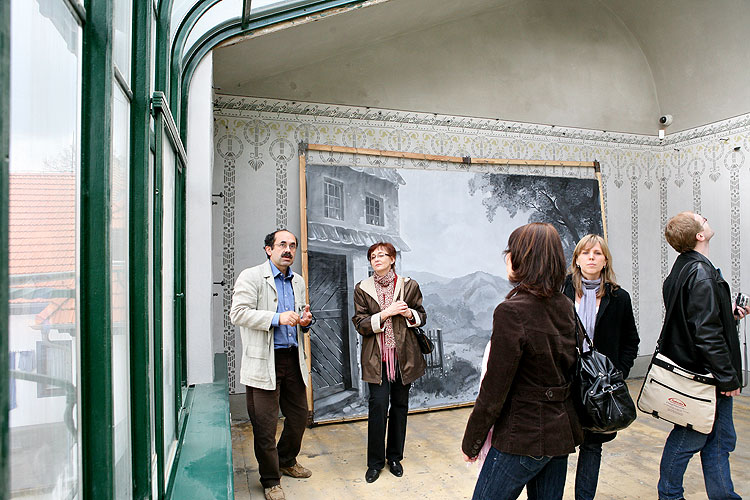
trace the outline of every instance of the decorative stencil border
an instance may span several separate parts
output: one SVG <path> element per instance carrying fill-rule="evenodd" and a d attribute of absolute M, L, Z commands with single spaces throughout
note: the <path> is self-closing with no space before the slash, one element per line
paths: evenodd
<path fill-rule="evenodd" d="M 670 135 L 664 141 L 649 135 L 627 134 L 488 119 L 256 98 L 216 95 L 214 102 L 214 116 L 226 125 L 215 129 L 216 161 L 224 164 L 224 192 L 226 197 L 223 218 L 224 313 L 228 316 L 234 275 L 234 218 L 235 168 L 248 169 L 252 173 L 267 167 L 275 169 L 276 227 L 287 227 L 289 204 L 288 182 L 289 168 L 296 168 L 297 143 L 302 142 L 458 156 L 581 161 L 599 160 L 602 172 L 602 193 L 610 235 L 615 221 L 629 220 L 631 283 L 622 284 L 631 291 L 636 322 L 641 323 L 640 261 L 642 252 L 660 242 L 658 255 L 662 281 L 668 273 L 669 251 L 662 232 L 668 217 L 670 192 L 691 189 L 692 210 L 701 212 L 703 196 L 715 194 L 718 180 L 725 170 L 730 177 L 731 251 L 730 282 L 734 291 L 740 290 L 740 183 L 747 178 L 744 149 L 750 148 L 750 114 Z M 333 165 L 345 163 L 364 166 L 430 169 L 482 169 L 500 173 L 577 176 L 583 170 L 558 167 L 527 168 L 510 165 L 497 165 L 489 168 L 415 160 L 355 156 L 348 158 L 339 153 L 309 152 L 308 162 Z M 659 232 L 645 234 L 645 244 L 641 245 L 640 207 L 650 206 L 649 200 L 659 201 Z M 226 318 L 224 325 L 224 346 L 230 360 L 230 390 L 234 389 L 235 329 Z M 626 189 L 629 205 L 612 207 L 607 203 L 609 191 Z M 647 324 L 658 324 L 659 318 L 644 318 Z"/>

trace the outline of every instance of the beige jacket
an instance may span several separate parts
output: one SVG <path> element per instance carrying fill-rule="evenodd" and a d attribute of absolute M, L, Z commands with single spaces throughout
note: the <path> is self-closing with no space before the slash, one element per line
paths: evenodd
<path fill-rule="evenodd" d="M 273 327 L 271 323 L 277 309 L 277 292 L 270 265 L 267 261 L 262 264 L 242 271 L 235 284 L 230 315 L 230 319 L 234 325 L 239 326 L 243 347 L 240 376 L 240 384 L 266 390 L 274 390 L 276 386 Z M 295 300 L 295 310 L 301 315 L 306 303 L 305 281 L 297 274 L 293 274 L 292 283 Z M 309 375 L 306 364 L 306 356 L 301 328 L 297 326 L 297 338 L 300 370 L 305 384 L 309 386 Z"/>

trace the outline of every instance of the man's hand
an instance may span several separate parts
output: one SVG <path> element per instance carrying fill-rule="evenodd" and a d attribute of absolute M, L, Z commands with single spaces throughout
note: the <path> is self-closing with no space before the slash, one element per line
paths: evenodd
<path fill-rule="evenodd" d="M 749 306 L 741 307 L 736 307 L 734 311 L 734 315 L 737 320 L 742 319 L 746 316 L 750 314 L 750 304 Z"/>
<path fill-rule="evenodd" d="M 721 394 L 725 396 L 731 397 L 740 395 L 740 388 L 738 388 L 732 391 L 725 391 L 727 392 L 722 391 Z"/>
<path fill-rule="evenodd" d="M 299 320 L 299 325 L 303 327 L 307 327 L 312 321 L 313 316 L 311 312 L 310 311 L 310 307 L 307 303 L 300 319 Z"/>
<path fill-rule="evenodd" d="M 469 457 L 462 451 L 463 458 L 465 462 L 472 463 L 476 461 L 478 457 Z"/>
<path fill-rule="evenodd" d="M 279 314 L 279 325 L 295 326 L 300 322 L 300 318 L 298 314 L 293 311 L 287 311 Z"/>

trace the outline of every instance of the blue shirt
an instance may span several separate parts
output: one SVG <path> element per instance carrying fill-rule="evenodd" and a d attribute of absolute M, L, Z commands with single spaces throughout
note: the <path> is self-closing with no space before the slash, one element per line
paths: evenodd
<path fill-rule="evenodd" d="M 293 274 L 289 268 L 285 276 L 269 259 L 269 261 L 277 292 L 277 311 L 272 320 L 271 324 L 274 328 L 274 348 L 276 349 L 297 346 L 297 328 L 292 326 L 279 324 L 280 313 L 288 311 L 295 311 L 295 302 L 292 281 Z"/>

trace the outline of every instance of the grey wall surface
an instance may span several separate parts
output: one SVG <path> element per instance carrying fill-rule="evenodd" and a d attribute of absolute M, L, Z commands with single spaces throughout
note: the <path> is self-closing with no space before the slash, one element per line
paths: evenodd
<path fill-rule="evenodd" d="M 214 192 L 225 194 L 213 209 L 215 281 L 226 281 L 214 305 L 215 345 L 239 351 L 239 341 L 227 319 L 232 286 L 240 270 L 263 261 L 262 236 L 278 227 L 287 227 L 298 235 L 300 227 L 298 142 L 304 142 L 460 156 L 553 160 L 600 161 L 610 246 L 619 283 L 630 292 L 642 340 L 640 354 L 645 357 L 652 353 L 662 321 L 661 285 L 676 255 L 663 239 L 663 228 L 669 216 L 683 210 L 693 210 L 707 216 L 716 232 L 710 258 L 723 272 L 733 291 L 750 291 L 750 262 L 740 256 L 750 248 L 750 218 L 742 216 L 748 198 L 741 196 L 749 184 L 750 114 L 670 135 L 663 143 L 647 135 L 623 134 L 444 115 L 218 95 L 214 103 Z M 499 173 L 534 172 L 553 176 L 555 167 L 530 167 L 498 166 L 493 170 Z M 340 155 L 312 152 L 310 161 L 319 164 L 335 164 L 341 161 Z M 405 160 L 401 168 L 443 168 L 439 164 Z M 230 387 L 242 392 L 234 374 L 230 373 Z M 502 265 L 500 254 L 505 242 L 498 243 L 496 267 Z M 372 165 L 371 160 L 359 158 L 363 165 Z"/>
<path fill-rule="evenodd" d="M 233 40 L 215 52 L 215 84 L 219 93 L 481 117 L 593 129 L 657 135 L 658 117 L 666 113 L 674 115 L 671 134 L 750 112 L 750 51 L 746 50 L 747 27 L 750 23 L 750 2 L 739 0 L 627 0 L 461 0 L 392 0 L 332 16 L 325 16 L 256 38 Z"/>
<path fill-rule="evenodd" d="M 500 6 L 469 17 L 450 18 L 437 26 L 416 25 L 409 31 L 363 45 L 355 36 L 343 37 L 339 46 L 325 45 L 320 52 L 308 49 L 354 24 L 364 23 L 363 30 L 384 25 L 400 11 L 402 17 L 413 18 L 430 5 L 412 1 L 387 3 L 243 43 L 215 50 L 216 83 L 221 93 L 432 112 L 455 115 L 496 118 L 597 129 L 655 133 L 659 108 L 650 67 L 636 39 L 619 19 L 596 1 L 554 2 L 535 0 L 522 2 L 500 2 Z M 294 53 L 292 64 L 280 53 L 273 64 L 267 59 L 282 50 Z M 235 64 L 238 60 L 254 62 L 246 66 Z M 388 17 L 379 20 L 381 11 L 387 11 Z M 300 60 L 299 53 L 310 56 Z M 253 69 L 257 63 L 264 69 Z"/>
<path fill-rule="evenodd" d="M 750 2 L 742 0 L 721 0 L 712 2 L 673 0 L 629 0 L 625 2 L 618 0 L 602 0 L 622 21 L 638 41 L 651 70 L 661 113 L 674 114 L 674 121 L 670 131 L 680 131 L 736 116 L 750 111 L 750 93 L 747 86 L 750 81 L 750 51 L 746 49 L 750 19 Z"/>

